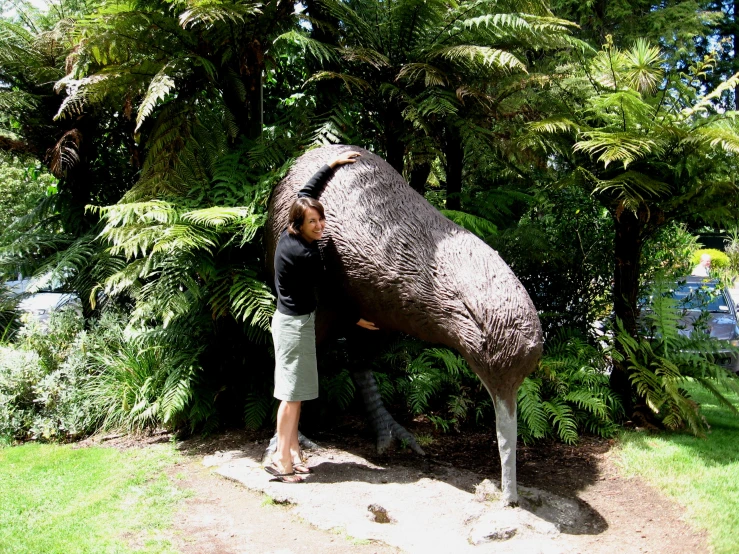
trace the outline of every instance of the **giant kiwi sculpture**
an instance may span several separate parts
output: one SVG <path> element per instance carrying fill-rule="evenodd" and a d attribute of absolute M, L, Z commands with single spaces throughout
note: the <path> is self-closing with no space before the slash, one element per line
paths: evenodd
<path fill-rule="evenodd" d="M 350 149 L 363 154 L 356 163 L 338 167 L 319 197 L 326 210 L 326 225 L 321 247 L 325 263 L 343 290 L 360 309 L 361 316 L 383 329 L 400 331 L 432 343 L 445 345 L 458 351 L 481 380 L 492 397 L 496 414 L 496 429 L 502 468 L 503 501 L 510 504 L 517 503 L 515 454 L 517 433 L 516 398 L 518 389 L 524 378 L 534 370 L 542 352 L 542 333 L 537 313 L 527 293 L 511 270 L 495 251 L 474 235 L 458 226 L 442 215 L 420 195 L 383 159 L 358 147 L 337 145 L 314 150 L 302 155 L 274 191 L 270 204 L 267 228 L 267 265 L 272 269 L 274 250 L 280 233 L 287 225 L 288 210 L 299 189 L 322 165 L 342 151 Z M 385 431 L 386 438 L 378 438 L 378 446 L 382 449 L 392 435 L 408 439 L 409 434 L 392 419 L 383 407 L 370 372 L 358 385 L 378 432 Z M 320 340 L 331 320 L 319 299 L 317 335 Z"/>

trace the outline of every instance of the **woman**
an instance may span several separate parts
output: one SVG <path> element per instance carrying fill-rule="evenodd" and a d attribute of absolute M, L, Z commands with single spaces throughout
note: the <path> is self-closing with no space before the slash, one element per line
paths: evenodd
<path fill-rule="evenodd" d="M 300 474 L 310 473 L 310 469 L 303 464 L 298 441 L 298 426 L 302 401 L 318 398 L 318 381 L 315 336 L 315 311 L 316 307 L 315 284 L 323 278 L 324 269 L 316 241 L 322 238 L 325 225 L 324 208 L 317 199 L 326 182 L 337 166 L 355 162 L 360 153 L 350 151 L 341 154 L 318 171 L 298 193 L 298 197 L 290 208 L 288 227 L 280 236 L 275 253 L 275 286 L 278 294 L 277 309 L 271 322 L 276 358 L 274 396 L 281 401 L 277 415 L 277 449 L 270 464 L 264 469 L 279 481 L 293 483 L 303 482 Z M 375 331 L 374 323 L 355 317 L 356 324 Z"/>

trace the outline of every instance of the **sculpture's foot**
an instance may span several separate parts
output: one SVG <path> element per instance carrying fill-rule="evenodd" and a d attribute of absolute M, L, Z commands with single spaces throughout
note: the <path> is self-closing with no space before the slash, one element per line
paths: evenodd
<path fill-rule="evenodd" d="M 352 372 L 352 377 L 361 395 L 371 423 L 377 438 L 377 451 L 379 455 L 385 453 L 394 441 L 398 441 L 402 447 L 407 447 L 424 457 L 425 453 L 418 444 L 414 436 L 401 425 L 397 423 L 385 407 L 382 401 L 376 381 L 373 374 L 370 370 Z"/>
<path fill-rule="evenodd" d="M 276 452 L 277 446 L 277 434 L 275 433 L 271 439 L 263 455 L 262 463 L 264 463 Z M 299 444 L 302 449 L 313 449 L 319 447 L 316 443 L 306 437 L 300 432 L 298 432 L 298 440 Z"/>

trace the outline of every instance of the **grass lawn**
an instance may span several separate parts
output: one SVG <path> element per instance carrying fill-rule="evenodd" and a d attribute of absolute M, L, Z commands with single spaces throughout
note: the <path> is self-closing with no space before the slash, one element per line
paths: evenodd
<path fill-rule="evenodd" d="M 727 409 L 719 406 L 711 396 L 698 389 L 691 388 L 694 399 L 702 405 L 703 412 L 711 428 L 707 438 L 703 439 L 684 434 L 673 433 L 656 436 L 645 433 L 623 433 L 619 453 L 619 463 L 628 475 L 637 475 L 673 498 L 686 508 L 685 517 L 693 525 L 708 530 L 710 542 L 716 554 L 739 553 L 739 416 L 734 415 Z M 737 406 L 739 400 L 736 395 L 729 395 Z"/>
<path fill-rule="evenodd" d="M 169 526 L 175 505 L 185 494 L 172 484 L 162 471 L 177 460 L 177 453 L 171 445 L 121 451 L 111 448 L 96 447 L 76 449 L 67 446 L 36 444 L 28 444 L 17 447 L 0 448 L 0 551 L 21 554 L 84 553 L 175 552 L 161 532 Z"/>

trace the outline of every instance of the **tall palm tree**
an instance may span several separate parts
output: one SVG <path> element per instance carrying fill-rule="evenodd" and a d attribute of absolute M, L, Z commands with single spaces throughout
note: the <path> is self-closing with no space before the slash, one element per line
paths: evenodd
<path fill-rule="evenodd" d="M 242 352 L 228 368 L 225 353 L 211 354 L 217 331 L 237 337 L 231 344 L 263 342 L 274 300 L 262 277 L 261 247 L 257 239 L 272 182 L 286 171 L 285 164 L 300 146 L 302 115 L 291 119 L 291 125 L 276 125 L 274 116 L 262 130 L 262 83 L 265 67 L 281 67 L 290 61 L 290 52 L 269 58 L 272 38 L 294 23 L 291 2 L 189 1 L 163 2 L 144 0 L 132 3 L 100 2 L 94 13 L 65 19 L 56 27 L 59 50 L 53 75 L 46 75 L 43 89 L 51 100 L 47 111 L 36 113 L 47 129 L 65 128 L 70 132 L 58 139 L 61 179 L 68 183 L 85 168 L 87 192 L 75 205 L 89 224 L 79 232 L 69 232 L 54 251 L 42 250 L 38 234 L 28 234 L 29 255 L 73 278 L 72 283 L 91 309 L 103 299 L 121 298 L 133 309 L 128 322 L 133 333 L 144 333 L 157 348 L 184 353 L 193 365 L 162 380 L 162 397 L 176 400 L 177 416 L 165 415 L 165 419 L 197 423 L 212 415 L 215 392 L 249 361 Z M 17 41 L 0 47 L 34 44 L 36 31 L 13 27 Z M 33 63 L 22 65 L 12 51 L 0 61 L 29 72 Z M 254 347 L 250 359 L 268 358 L 266 348 Z M 201 367 L 210 355 L 213 387 Z M 17 118 L 30 123 L 30 109 Z M 108 209 L 84 209 L 90 205 Z"/>
<path fill-rule="evenodd" d="M 0 148 L 31 153 L 45 163 L 58 180 L 57 192 L 44 198 L 33 211 L 16 222 L 12 234 L 16 239 L 0 253 L 0 272 L 8 275 L 44 273 L 55 267 L 66 278 L 92 268 L 95 258 L 89 245 L 94 239 L 94 227 L 98 219 L 84 211 L 90 202 L 113 203 L 133 184 L 136 167 L 129 163 L 138 150 L 129 127 L 114 112 L 102 110 L 91 111 L 66 119 L 55 118 L 64 100 L 53 87 L 68 71 L 68 57 L 76 47 L 72 31 L 75 20 L 85 15 L 92 8 L 78 2 L 62 2 L 46 15 L 26 13 L 27 4 L 18 3 L 18 17 L 0 19 L 0 127 L 3 137 Z M 90 288 L 78 282 L 77 290 L 88 293 Z M 75 243 L 79 248 L 68 251 Z"/>
<path fill-rule="evenodd" d="M 739 83 L 739 73 L 712 90 L 706 90 L 705 76 L 714 62 L 710 59 L 695 65 L 686 73 L 664 73 L 664 57 L 659 49 L 640 39 L 629 50 L 620 50 L 609 40 L 601 51 L 585 65 L 572 67 L 550 82 L 548 98 L 559 113 L 549 119 L 531 124 L 526 146 L 541 148 L 557 171 L 557 186 L 578 186 L 586 190 L 610 212 L 615 230 L 614 245 L 615 267 L 613 294 L 614 313 L 632 337 L 636 337 L 640 278 L 640 257 L 644 241 L 672 220 L 694 220 L 706 222 L 733 221 L 739 216 L 738 187 L 734 179 L 739 163 L 739 128 L 736 123 L 737 112 L 722 111 L 718 103 L 723 93 Z M 628 400 L 632 394 L 628 368 L 621 364 L 612 373 L 612 385 Z"/>
<path fill-rule="evenodd" d="M 464 153 L 485 140 L 484 128 L 494 106 L 496 85 L 512 74 L 524 75 L 527 69 L 527 55 L 536 50 L 582 46 L 569 35 L 571 23 L 554 17 L 544 2 L 523 0 L 496 2 L 485 0 L 459 3 L 453 0 L 392 0 L 386 3 L 367 0 L 316 0 L 339 24 L 335 32 L 335 50 L 318 49 L 314 41 L 305 41 L 308 48 L 327 63 L 339 68 L 317 71 L 310 80 L 339 79 L 349 94 L 342 99 L 345 106 L 353 106 L 357 122 L 371 147 L 382 153 L 396 170 L 407 175 L 412 186 L 422 192 L 434 160 L 438 157 L 444 160 L 448 208 L 459 208 Z"/>

